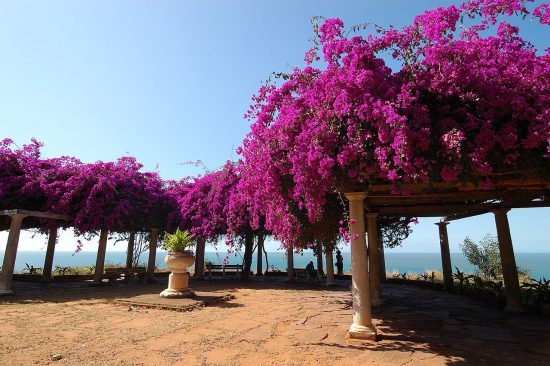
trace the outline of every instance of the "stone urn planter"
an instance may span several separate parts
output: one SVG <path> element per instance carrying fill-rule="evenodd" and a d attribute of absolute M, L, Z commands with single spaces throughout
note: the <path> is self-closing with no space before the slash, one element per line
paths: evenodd
<path fill-rule="evenodd" d="M 190 275 L 187 269 L 194 264 L 195 258 L 192 251 L 185 251 L 183 252 L 168 252 L 165 258 L 165 262 L 169 270 L 172 272 L 169 276 L 168 288 L 161 292 L 159 296 L 166 298 L 180 298 L 194 295 L 194 291 L 189 288 L 188 284 Z"/>

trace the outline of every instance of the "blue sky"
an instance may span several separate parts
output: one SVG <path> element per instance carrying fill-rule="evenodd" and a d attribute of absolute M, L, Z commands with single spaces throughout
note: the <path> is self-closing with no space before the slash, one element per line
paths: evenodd
<path fill-rule="evenodd" d="M 341 17 L 348 26 L 368 21 L 384 25 L 403 26 L 424 9 L 451 4 L 453 1 L 295 1 L 255 1 L 249 0 L 211 1 L 69 1 L 0 1 L 0 46 L 3 52 L 0 62 L 0 137 L 11 137 L 20 145 L 34 137 L 46 144 L 44 151 L 47 156 L 74 155 L 85 161 L 112 160 L 124 154 L 136 156 L 150 170 L 158 168 L 164 178 L 176 178 L 197 174 L 201 170 L 181 163 L 201 159 L 210 170 L 220 166 L 228 159 L 237 159 L 234 151 L 248 131 L 249 123 L 242 117 L 250 102 L 250 97 L 271 72 L 303 65 L 303 55 L 309 44 L 312 16 Z M 513 238 L 519 251 L 549 251 L 550 247 L 545 228 L 550 224 L 550 209 L 514 210 L 510 216 Z M 479 240 L 486 232 L 495 233 L 493 217 L 486 215 L 480 218 L 464 220 L 448 226 L 452 245 L 468 235 Z M 415 227 L 415 232 L 401 251 L 437 251 L 437 228 L 432 224 L 438 219 L 426 219 Z M 548 35 L 526 21 L 523 34 L 540 49 L 547 47 Z M 24 240 L 24 247 L 33 247 L 32 240 Z"/>

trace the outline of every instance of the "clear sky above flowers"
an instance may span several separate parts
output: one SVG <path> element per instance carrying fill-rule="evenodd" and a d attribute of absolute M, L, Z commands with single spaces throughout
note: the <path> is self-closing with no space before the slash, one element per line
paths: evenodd
<path fill-rule="evenodd" d="M 73 155 L 85 161 L 112 160 L 127 153 L 133 155 L 150 170 L 157 168 L 164 178 L 178 178 L 199 173 L 200 169 L 181 164 L 186 161 L 201 159 L 211 170 L 221 166 L 227 159 L 236 158 L 234 151 L 248 131 L 249 125 L 242 117 L 259 85 L 272 71 L 287 71 L 293 66 L 303 66 L 303 55 L 311 35 L 310 16 L 339 17 L 348 25 L 369 21 L 383 25 L 402 26 L 423 10 L 439 5 L 444 6 L 454 2 L 402 1 L 367 2 L 361 1 L 292 1 L 261 2 L 251 1 L 203 1 L 199 2 L 159 1 L 155 2 L 117 1 L 76 2 L 72 1 L 14 2 L 0 4 L 0 43 L 5 56 L 0 59 L 0 116 L 2 137 L 11 137 L 19 144 L 27 143 L 32 136 L 45 143 L 45 156 Z M 527 224 L 535 222 L 550 223 L 550 210 L 526 210 L 518 217 L 510 216 L 514 239 L 529 238 L 529 246 L 548 248 L 548 240 L 541 229 L 539 237 Z M 549 35 L 525 22 L 521 28 L 523 36 L 540 48 Z M 458 224 L 461 237 L 495 231 L 492 221 L 486 221 L 487 227 Z M 438 239 L 430 219 L 428 227 L 422 223 L 416 228 L 417 242 Z"/>

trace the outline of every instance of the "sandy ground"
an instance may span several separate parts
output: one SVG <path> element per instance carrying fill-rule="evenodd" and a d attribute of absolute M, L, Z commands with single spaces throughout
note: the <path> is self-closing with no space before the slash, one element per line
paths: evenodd
<path fill-rule="evenodd" d="M 383 293 L 388 303 L 374 311 L 375 323 L 380 334 L 380 341 L 375 343 L 350 342 L 346 337 L 351 318 L 349 283 L 343 283 L 333 288 L 313 287 L 303 284 L 288 285 L 281 282 L 220 280 L 211 282 L 193 282 L 192 286 L 198 290 L 230 293 L 236 297 L 228 302 L 186 313 L 165 310 L 139 309 L 113 304 L 114 298 L 161 291 L 165 285 L 117 285 L 101 288 L 74 286 L 69 288 L 49 287 L 20 288 L 18 296 L 0 299 L 0 365 L 233 365 L 518 365 L 550 365 L 550 320 L 537 317 L 508 317 L 496 310 L 458 296 L 406 286 L 384 285 Z M 51 356 L 57 353 L 62 355 L 62 360 L 52 361 Z"/>

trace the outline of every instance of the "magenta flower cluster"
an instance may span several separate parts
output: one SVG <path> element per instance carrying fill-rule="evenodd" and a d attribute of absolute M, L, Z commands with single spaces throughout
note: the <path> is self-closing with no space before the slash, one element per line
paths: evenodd
<path fill-rule="evenodd" d="M 400 30 L 375 28 L 377 33 L 363 36 L 345 31 L 341 19 L 327 19 L 319 28 L 314 48 L 306 52 L 306 68 L 296 68 L 279 84 L 265 84 L 255 96 L 246 117 L 253 120 L 252 128 L 239 151 L 243 157 L 243 171 L 240 187 L 247 195 L 252 214 L 265 218 L 266 227 L 284 242 L 293 242 L 301 230 L 298 212 L 305 212 L 312 224 L 323 217 L 328 195 L 345 187 L 373 184 L 393 184 L 395 194 L 408 194 L 398 187 L 404 183 L 417 183 L 473 181 L 487 188 L 495 174 L 518 171 L 538 175 L 548 174 L 550 153 L 550 57 L 548 48 L 542 55 L 528 42 L 520 37 L 518 28 L 506 21 L 505 17 L 522 16 L 537 18 L 542 24 L 548 24 L 548 4 L 539 5 L 532 11 L 527 10 L 530 0 L 473 0 L 461 5 L 435 9 L 417 16 L 411 25 Z M 383 58 L 388 55 L 400 62 L 401 68 L 393 71 Z"/>
<path fill-rule="evenodd" d="M 21 148 L 15 147 L 13 141 L 6 139 L 0 142 L 0 209 L 12 209 L 16 208 L 62 214 L 68 217 L 68 221 L 51 221 L 45 220 L 38 222 L 27 221 L 30 225 L 46 229 L 51 225 L 73 226 L 78 234 L 92 232 L 104 229 L 121 232 L 135 230 L 144 230 L 156 227 L 164 228 L 169 226 L 170 213 L 177 209 L 176 204 L 167 193 L 166 185 L 157 173 L 141 171 L 142 167 L 133 157 L 124 157 L 114 162 L 98 162 L 86 164 L 74 158 L 66 157 L 47 159 L 41 157 L 41 144 L 35 140 Z"/>

